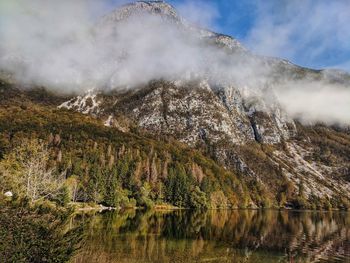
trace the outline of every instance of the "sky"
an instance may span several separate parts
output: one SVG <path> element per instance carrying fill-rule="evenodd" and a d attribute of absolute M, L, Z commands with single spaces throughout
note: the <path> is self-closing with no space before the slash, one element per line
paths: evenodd
<path fill-rule="evenodd" d="M 258 54 L 285 58 L 296 64 L 307 67 L 319 69 L 326 68 L 336 68 L 350 71 L 350 0 L 344 0 L 230 0 L 169 0 L 168 2 L 175 6 L 184 17 L 193 22 L 218 32 L 235 37 L 249 49 Z"/>
<path fill-rule="evenodd" d="M 339 75 L 328 71 L 317 81 L 307 76 L 301 80 L 285 79 L 276 83 L 275 70 L 263 61 L 235 53 L 230 56 L 220 48 L 214 45 L 206 45 L 190 31 L 184 31 L 173 23 L 168 23 L 159 17 L 145 13 L 138 13 L 115 24 L 114 16 L 101 20 L 102 15 L 107 15 L 127 0 L 62 0 L 58 1 L 38 0 L 0 0 L 0 69 L 13 74 L 17 80 L 29 86 L 33 84 L 45 86 L 58 92 L 80 94 L 92 89 L 99 88 L 108 90 L 113 89 L 137 87 L 155 79 L 163 79 L 181 81 L 200 77 L 209 78 L 211 84 L 217 86 L 230 84 L 242 90 L 246 99 L 255 100 L 258 96 L 268 105 L 273 106 L 275 96 L 288 115 L 308 122 L 320 121 L 331 124 L 350 124 L 350 87 L 327 80 Z M 234 36 L 255 53 L 285 58 L 299 65 L 315 68 L 337 68 L 349 70 L 349 47 L 350 1 L 292 0 L 266 1 L 250 0 L 245 1 L 169 0 L 182 16 L 191 22 L 214 31 Z"/>

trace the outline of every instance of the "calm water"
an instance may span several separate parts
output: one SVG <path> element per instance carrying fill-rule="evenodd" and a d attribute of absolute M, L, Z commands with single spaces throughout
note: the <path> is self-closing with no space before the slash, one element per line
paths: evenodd
<path fill-rule="evenodd" d="M 103 262 L 163 262 L 266 262 L 350 262 L 350 213 L 338 212 L 304 212 L 265 210 L 261 211 L 247 210 L 220 210 L 207 212 L 185 211 L 159 212 L 128 211 L 124 212 L 107 212 L 90 216 L 90 223 L 85 235 L 87 239 L 83 247 L 72 261 L 76 263 Z M 88 219 L 87 215 L 77 219 L 75 223 Z"/>

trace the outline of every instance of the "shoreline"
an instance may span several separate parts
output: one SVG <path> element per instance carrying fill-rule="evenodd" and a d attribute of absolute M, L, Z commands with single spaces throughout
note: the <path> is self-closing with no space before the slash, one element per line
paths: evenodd
<path fill-rule="evenodd" d="M 94 204 L 75 202 L 68 205 L 79 211 L 85 212 L 92 211 L 98 211 L 100 212 L 105 211 L 128 210 L 146 210 L 148 208 L 135 206 L 136 207 L 111 207 L 105 206 L 101 204 Z M 228 208 L 210 208 L 205 210 L 218 210 L 216 211 L 223 210 L 262 210 L 288 211 L 295 212 L 350 212 L 349 210 L 335 209 L 331 209 L 327 210 L 323 209 L 305 209 L 283 208 L 232 208 L 226 207 Z M 197 210 L 195 209 L 182 207 L 178 207 L 165 204 L 167 205 L 156 205 L 149 210 L 164 211 L 188 210 Z"/>

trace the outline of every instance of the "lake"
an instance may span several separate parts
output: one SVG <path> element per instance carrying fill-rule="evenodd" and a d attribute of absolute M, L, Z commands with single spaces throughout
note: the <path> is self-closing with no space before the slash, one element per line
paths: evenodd
<path fill-rule="evenodd" d="M 256 210 L 210 210 L 205 212 L 185 210 L 169 211 L 154 211 L 128 210 L 123 212 L 118 211 L 98 213 L 94 215 L 84 215 L 76 218 L 75 223 L 90 221 L 85 231 L 86 241 L 72 261 L 76 263 L 101 262 L 125 262 L 129 263 L 138 262 L 252 262 L 350 262 L 350 213 L 337 211 L 327 212 L 300 211 Z"/>

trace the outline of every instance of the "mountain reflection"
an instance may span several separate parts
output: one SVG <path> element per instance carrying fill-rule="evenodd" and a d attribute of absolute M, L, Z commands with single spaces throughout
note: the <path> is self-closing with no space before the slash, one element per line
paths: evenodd
<path fill-rule="evenodd" d="M 184 210 L 167 212 L 130 210 L 122 212 L 109 212 L 93 215 L 91 219 L 91 225 L 86 234 L 87 238 L 86 244 L 72 262 L 78 263 L 85 262 L 227 262 L 343 262 L 350 260 L 350 214 L 341 212 L 308 212 L 261 210 L 212 210 L 205 212 Z M 81 218 L 76 220 L 76 224 L 80 222 Z"/>

